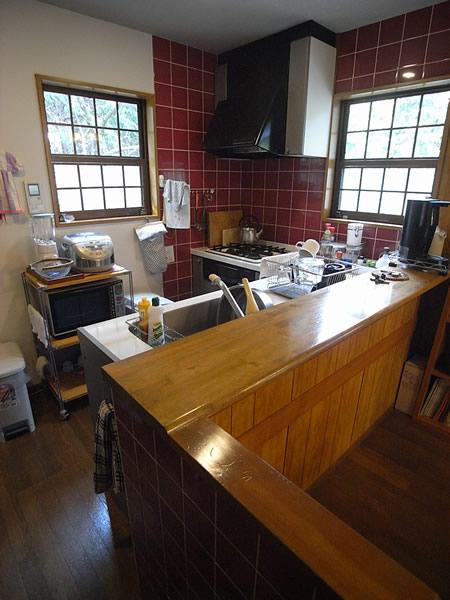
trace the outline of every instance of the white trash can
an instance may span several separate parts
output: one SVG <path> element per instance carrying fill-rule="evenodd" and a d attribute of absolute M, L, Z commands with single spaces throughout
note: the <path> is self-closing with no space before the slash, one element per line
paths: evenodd
<path fill-rule="evenodd" d="M 0 441 L 5 441 L 5 439 L 12 435 L 26 430 L 35 431 L 35 424 L 32 412 L 26 384 L 30 378 L 25 372 L 25 361 L 18 345 L 13 342 L 7 342 L 5 343 L 0 343 Z"/>

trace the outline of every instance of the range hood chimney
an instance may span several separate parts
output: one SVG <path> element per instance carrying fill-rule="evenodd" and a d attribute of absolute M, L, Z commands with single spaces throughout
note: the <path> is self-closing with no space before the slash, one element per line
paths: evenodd
<path fill-rule="evenodd" d="M 263 158 L 269 156 L 327 156 L 334 81 L 335 57 L 335 34 L 310 20 L 300 25 L 220 55 L 216 79 L 216 109 L 204 141 L 205 150 L 218 156 L 233 158 Z"/>

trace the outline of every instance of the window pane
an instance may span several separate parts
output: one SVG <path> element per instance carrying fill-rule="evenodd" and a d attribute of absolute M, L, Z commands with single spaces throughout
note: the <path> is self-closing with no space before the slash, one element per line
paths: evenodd
<path fill-rule="evenodd" d="M 80 165 L 79 168 L 80 172 L 81 186 L 84 187 L 95 187 L 102 186 L 101 169 L 100 165 Z"/>
<path fill-rule="evenodd" d="M 141 186 L 140 168 L 137 166 L 124 166 L 125 184 L 127 186 Z"/>
<path fill-rule="evenodd" d="M 350 105 L 349 113 L 347 131 L 353 131 L 364 130 L 368 128 L 368 121 L 370 105 L 370 101 L 365 103 L 359 103 Z"/>
<path fill-rule="evenodd" d="M 348 133 L 346 141 L 345 156 L 346 159 L 363 158 L 364 156 L 366 137 L 366 132 L 360 133 Z"/>
<path fill-rule="evenodd" d="M 339 206 L 340 210 L 349 211 L 357 211 L 358 195 L 358 191 L 352 191 L 342 190 L 340 196 L 340 201 Z"/>
<path fill-rule="evenodd" d="M 96 106 L 97 118 L 97 125 L 100 127 L 108 127 L 117 128 L 117 113 L 116 102 L 111 100 L 100 99 L 96 99 L 95 102 Z"/>
<path fill-rule="evenodd" d="M 380 213 L 398 215 L 402 214 L 404 198 L 404 193 L 388 192 L 383 192 L 381 199 Z"/>
<path fill-rule="evenodd" d="M 408 192 L 421 192 L 431 194 L 434 179 L 435 169 L 433 168 L 411 168 L 408 183 Z"/>
<path fill-rule="evenodd" d="M 448 104 L 450 97 L 450 91 L 444 91 L 431 94 L 427 94 L 423 97 L 421 113 L 419 125 L 428 125 L 441 124 L 445 123 Z"/>
<path fill-rule="evenodd" d="M 71 96 L 72 113 L 73 123 L 80 125 L 95 126 L 94 102 L 92 98 L 87 97 L 83 96 L 75 96 Z"/>
<path fill-rule="evenodd" d="M 390 99 L 386 100 L 383 100 L 372 102 L 372 105 L 370 121 L 370 129 L 382 129 L 391 126 L 392 119 L 392 115 L 394 103 L 394 99 Z"/>
<path fill-rule="evenodd" d="M 78 171 L 76 165 L 60 165 L 54 165 L 55 179 L 57 188 L 79 188 Z"/>
<path fill-rule="evenodd" d="M 70 126 L 50 125 L 48 127 L 48 135 L 50 146 L 50 150 L 52 154 L 73 154 L 74 152 L 73 147 L 72 130 Z"/>
<path fill-rule="evenodd" d="M 383 172 L 383 168 L 364 168 L 361 181 L 361 189 L 372 190 L 381 190 L 382 184 Z"/>
<path fill-rule="evenodd" d="M 118 102 L 119 118 L 119 127 L 123 129 L 127 129 L 138 130 L 138 114 L 137 105 L 130 103 Z"/>
<path fill-rule="evenodd" d="M 105 191 L 105 200 L 106 208 L 125 208 L 124 196 L 124 192 L 123 188 L 105 188 L 104 193 Z"/>
<path fill-rule="evenodd" d="M 100 155 L 107 156 L 119 156 L 120 154 L 118 136 L 118 132 L 114 130 L 102 129 L 98 129 L 99 142 L 100 150 Z"/>
<path fill-rule="evenodd" d="M 420 95 L 416 96 L 409 96 L 402 98 L 398 98 L 396 102 L 393 126 L 397 127 L 416 126 L 419 112 L 420 102 Z"/>
<path fill-rule="evenodd" d="M 388 149 L 389 141 L 389 130 L 381 130 L 379 131 L 369 132 L 368 137 L 367 149 L 366 158 L 386 158 Z"/>
<path fill-rule="evenodd" d="M 103 178 L 105 187 L 112 187 L 123 186 L 123 180 L 122 165 L 109 165 L 107 166 L 103 166 Z"/>
<path fill-rule="evenodd" d="M 126 206 L 131 208 L 132 207 L 138 207 L 142 206 L 142 195 L 141 188 L 126 188 Z"/>
<path fill-rule="evenodd" d="M 387 168 L 385 171 L 385 176 L 383 186 L 383 190 L 396 191 L 404 191 L 406 188 L 406 184 L 408 172 L 408 168 Z"/>
<path fill-rule="evenodd" d="M 103 190 L 100 188 L 94 188 L 92 189 L 84 189 L 82 190 L 84 210 L 98 210 L 104 208 L 103 199 Z"/>
<path fill-rule="evenodd" d="M 126 131 L 120 131 L 121 145 L 121 150 L 122 156 L 136 157 L 140 157 L 139 136 L 138 132 Z"/>
<path fill-rule="evenodd" d="M 415 129 L 398 129 L 392 131 L 390 148 L 389 151 L 389 158 L 407 158 L 412 156 L 413 145 L 414 143 Z"/>
<path fill-rule="evenodd" d="M 57 194 L 58 198 L 59 207 L 61 212 L 66 212 L 79 211 L 82 209 L 80 189 L 75 190 L 58 190 Z"/>
<path fill-rule="evenodd" d="M 414 154 L 415 157 L 437 157 L 439 156 L 443 130 L 443 126 L 436 127 L 426 127 L 418 129 L 415 149 Z"/>
<path fill-rule="evenodd" d="M 61 123 L 71 123 L 69 102 L 69 98 L 67 94 L 45 91 L 44 96 L 45 108 L 48 122 Z"/>
<path fill-rule="evenodd" d="M 366 191 L 361 191 L 360 194 L 358 210 L 362 212 L 377 213 L 379 204 L 380 196 L 380 192 Z"/>
<path fill-rule="evenodd" d="M 95 128 L 83 127 L 74 127 L 74 137 L 75 143 L 76 153 L 80 155 L 98 155 L 97 141 L 96 136 L 96 132 Z"/>

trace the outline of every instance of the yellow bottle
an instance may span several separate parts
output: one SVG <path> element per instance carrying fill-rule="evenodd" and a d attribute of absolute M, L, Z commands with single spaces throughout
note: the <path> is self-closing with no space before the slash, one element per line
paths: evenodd
<path fill-rule="evenodd" d="M 140 326 L 141 324 L 142 323 L 148 323 L 148 311 L 150 304 L 150 300 L 146 297 L 142 297 L 142 298 L 137 305 L 137 307 L 139 314 Z"/>

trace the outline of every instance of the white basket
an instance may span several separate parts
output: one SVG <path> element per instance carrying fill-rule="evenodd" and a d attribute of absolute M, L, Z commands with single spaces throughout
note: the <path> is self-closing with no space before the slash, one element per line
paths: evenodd
<path fill-rule="evenodd" d="M 324 287 L 352 277 L 356 275 L 359 268 L 357 265 L 349 265 L 341 261 L 330 259 L 324 257 L 304 258 L 295 257 L 287 259 L 283 262 L 277 262 L 267 259 L 267 267 L 268 287 L 272 288 L 280 286 L 293 285 L 310 286 L 311 290 L 315 286 Z M 332 263 L 342 264 L 346 267 L 344 271 L 338 273 L 324 274 L 325 266 Z"/>

